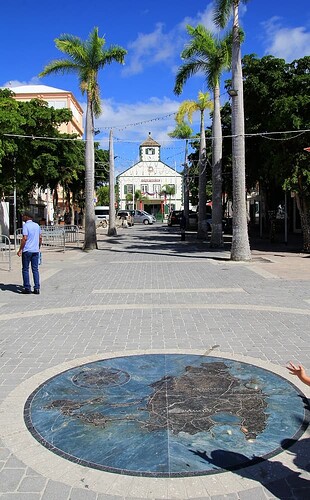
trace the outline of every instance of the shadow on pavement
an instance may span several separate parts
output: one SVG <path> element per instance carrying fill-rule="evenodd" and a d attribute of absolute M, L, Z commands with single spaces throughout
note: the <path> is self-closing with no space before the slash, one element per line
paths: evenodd
<path fill-rule="evenodd" d="M 101 241 L 114 247 L 113 250 L 118 251 L 137 254 L 149 254 L 180 257 L 181 258 L 209 259 L 221 261 L 230 261 L 230 255 L 232 235 L 227 233 L 223 235 L 224 244 L 223 248 L 210 248 L 210 232 L 206 240 L 198 240 L 196 231 L 187 231 L 185 241 L 181 241 L 181 232 L 178 226 L 169 227 L 166 225 L 153 225 L 151 226 L 135 226 L 135 230 L 121 230 L 116 237 L 109 237 L 105 235 Z M 302 234 L 289 234 L 287 243 L 280 241 L 270 242 L 269 238 L 260 238 L 257 228 L 252 228 L 249 233 L 249 237 L 253 260 L 258 260 L 257 253 L 265 254 L 273 254 L 284 257 L 289 253 L 293 255 L 302 253 Z M 305 253 L 301 256 L 304 258 L 310 257 L 310 255 Z M 117 248 L 120 242 L 124 244 L 121 248 Z M 112 249 L 102 248 L 98 248 L 105 251 Z"/>
<path fill-rule="evenodd" d="M 0 283 L 0 290 L 5 291 L 9 291 L 13 293 L 16 293 L 21 294 L 23 290 L 23 287 L 20 285 L 12 284 L 8 284 Z"/>
<path fill-rule="evenodd" d="M 204 451 L 192 450 L 192 453 L 199 456 L 204 460 L 223 470 L 230 471 L 244 478 L 258 481 L 277 498 L 283 499 L 303 499 L 310 498 L 310 482 L 301 477 L 301 472 L 293 471 L 278 461 L 273 461 L 258 457 L 251 459 L 242 454 L 221 449 L 211 451 L 209 455 Z M 285 440 L 281 443 L 284 450 L 294 445 L 290 451 L 295 454 L 294 464 L 301 469 L 309 472 L 310 464 L 305 462 L 303 450 L 309 448 L 310 440 L 309 438 L 297 442 L 293 440 Z"/>

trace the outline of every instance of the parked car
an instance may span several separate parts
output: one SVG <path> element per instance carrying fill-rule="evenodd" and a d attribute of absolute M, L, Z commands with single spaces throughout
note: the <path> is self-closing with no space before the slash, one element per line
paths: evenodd
<path fill-rule="evenodd" d="M 174 210 L 169 213 L 167 221 L 168 226 L 179 225 L 180 225 L 181 213 L 183 212 L 180 210 Z"/>
<path fill-rule="evenodd" d="M 134 223 L 142 223 L 146 225 L 151 224 L 153 224 L 156 220 L 156 218 L 152 215 L 144 211 L 140 210 L 134 210 L 133 213 Z"/>
<path fill-rule="evenodd" d="M 109 219 L 109 206 L 95 206 L 94 210 L 95 212 L 95 219 L 96 227 L 101 227 L 99 226 L 106 227 Z"/>
<path fill-rule="evenodd" d="M 196 212 L 190 212 L 189 215 L 189 229 L 196 230 L 197 230 L 198 226 L 198 213 Z M 223 232 L 228 232 L 226 233 L 230 234 L 231 228 L 231 219 L 224 219 L 226 218 L 222 219 L 222 228 Z M 207 231 L 210 232 L 212 231 L 212 215 L 208 213 L 207 214 Z"/>
<path fill-rule="evenodd" d="M 117 213 L 117 219 L 126 219 L 127 222 L 130 227 L 134 225 L 134 216 L 133 218 L 134 211 L 132 210 L 119 210 Z"/>
<path fill-rule="evenodd" d="M 180 223 L 182 214 L 182 210 L 172 210 L 168 216 L 168 218 L 167 222 L 168 226 L 178 225 L 179 227 Z M 198 223 L 198 214 L 195 212 L 190 211 L 189 214 L 188 228 L 191 229 L 197 229 Z M 208 226 L 208 230 L 210 230 L 209 224 Z"/>

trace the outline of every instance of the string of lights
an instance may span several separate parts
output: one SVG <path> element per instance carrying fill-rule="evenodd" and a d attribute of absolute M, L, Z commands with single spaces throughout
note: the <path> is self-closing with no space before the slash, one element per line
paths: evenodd
<path fill-rule="evenodd" d="M 169 117 L 176 115 L 176 112 L 174 112 L 162 116 L 160 117 L 151 118 L 151 119 L 133 123 L 132 124 L 128 124 L 120 127 L 113 127 L 114 130 L 122 131 L 136 126 L 157 121 L 163 120 Z M 103 130 L 109 130 L 112 128 L 110 127 L 103 127 L 99 129 L 98 128 L 99 132 Z"/>
<path fill-rule="evenodd" d="M 280 140 L 284 141 L 293 139 L 302 135 L 306 133 L 310 132 L 310 129 L 305 129 L 303 130 L 275 131 L 271 132 L 267 132 L 247 133 L 243 134 L 244 137 L 258 137 L 267 138 L 271 140 Z M 1 135 L 8 137 L 23 138 L 27 138 L 33 140 L 70 141 L 82 141 L 86 142 L 86 139 L 74 138 L 51 137 L 30 135 L 12 134 L 5 133 Z M 291 137 L 278 139 L 269 137 L 267 136 L 274 135 L 283 135 L 285 134 L 299 134 Z M 124 140 L 120 138 L 115 138 L 116 141 L 124 143 L 140 143 L 140 141 L 134 140 Z M 161 142 L 184 142 L 184 139 L 173 138 L 173 139 Z M 223 135 L 222 139 L 228 138 L 232 138 L 240 136 L 240 134 L 236 134 L 234 135 Z M 197 137 L 188 139 L 196 142 L 200 142 L 200 137 Z M 211 140 L 216 139 L 215 135 L 210 137 L 206 137 L 206 140 Z M 102 142 L 102 139 L 98 141 L 95 140 L 94 142 Z M 108 128 L 111 129 L 111 127 Z"/>
<path fill-rule="evenodd" d="M 30 135 L 12 134 L 4 133 L 3 136 L 19 138 L 29 138 L 33 140 L 44 140 L 67 141 L 81 141 L 85 142 L 87 141 L 79 138 L 68 138 L 56 137 L 38 136 Z"/>

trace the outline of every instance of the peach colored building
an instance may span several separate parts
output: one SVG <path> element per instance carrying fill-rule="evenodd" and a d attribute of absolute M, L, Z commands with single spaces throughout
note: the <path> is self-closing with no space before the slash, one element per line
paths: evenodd
<path fill-rule="evenodd" d="M 72 120 L 68 123 L 62 123 L 59 128 L 60 133 L 77 134 L 81 140 L 84 132 L 83 127 L 83 110 L 78 102 L 72 92 L 44 85 L 22 85 L 20 86 L 8 86 L 7 88 L 15 94 L 13 97 L 19 101 L 29 101 L 32 99 L 41 99 L 47 102 L 49 107 L 56 109 L 69 109 L 72 113 Z M 59 217 L 63 215 L 66 210 L 66 205 L 62 188 L 58 187 L 58 206 L 54 208 L 53 200 L 48 186 L 45 192 L 37 189 L 29 203 L 33 206 L 34 215 L 38 218 L 45 218 L 47 225 Z M 56 208 L 56 213 L 53 212 Z"/>
<path fill-rule="evenodd" d="M 16 100 L 21 101 L 29 101 L 34 98 L 46 101 L 50 107 L 57 109 L 70 109 L 73 116 L 72 120 L 67 124 L 62 124 L 60 127 L 60 132 L 71 134 L 75 133 L 82 137 L 83 135 L 83 124 L 82 122 L 83 110 L 74 96 L 72 92 L 44 85 L 23 85 L 17 86 L 8 87 L 15 95 Z"/>

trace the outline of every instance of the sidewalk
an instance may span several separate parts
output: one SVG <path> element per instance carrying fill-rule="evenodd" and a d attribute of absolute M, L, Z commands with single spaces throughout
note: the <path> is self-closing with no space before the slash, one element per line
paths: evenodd
<path fill-rule="evenodd" d="M 37 500 L 205 499 L 220 500 L 226 498 L 238 500 L 277 498 L 302 499 L 310 496 L 310 462 L 309 431 L 303 428 L 286 447 L 256 463 L 235 470 L 228 467 L 223 472 L 165 477 L 110 472 L 93 468 L 53 452 L 38 442 L 25 426 L 24 409 L 27 398 L 43 384 L 65 370 L 74 370 L 76 366 L 103 360 L 126 365 L 112 377 L 123 377 L 135 356 L 149 356 L 177 357 L 179 361 L 207 355 L 216 361 L 224 359 L 278 376 L 285 384 L 287 379 L 306 397 L 310 398 L 310 388 L 289 376 L 285 366 L 289 360 L 302 363 L 310 373 L 309 327 L 310 305 L 310 257 L 300 253 L 295 243 L 262 246 L 268 242 L 251 241 L 252 261 L 248 263 L 230 262 L 229 240 L 222 251 L 209 249 L 208 243 L 198 242 L 190 235 L 182 242 L 178 229 L 157 224 L 117 230 L 117 237 L 107 237 L 105 229 L 98 232 L 98 250 L 87 253 L 75 248 L 64 252 L 44 251 L 41 269 L 42 295 L 20 295 L 21 274 L 19 257 L 12 257 L 12 272 L 0 271 L 0 456 L 0 496 L 4 499 Z M 59 415 L 49 432 L 59 432 L 56 422 L 72 430 L 72 407 L 65 419 Z M 292 413 L 292 426 L 297 418 L 296 406 L 283 398 L 285 413 Z M 115 413 L 123 416 L 133 402 L 126 407 L 124 399 L 115 401 Z M 200 450 L 198 435 L 194 434 L 200 455 L 195 463 L 206 463 L 205 457 L 213 450 Z M 145 441 L 145 461 L 149 462 L 153 443 Z M 127 454 L 129 466 L 135 463 L 134 453 L 129 453 L 132 445 L 121 452 Z M 184 440 L 188 433 L 176 432 L 170 445 L 171 451 L 177 444 L 173 440 L 179 433 Z M 129 412 L 126 416 L 130 428 L 134 415 Z M 29 419 L 31 405 L 26 408 L 25 417 Z M 96 401 L 88 396 L 87 403 L 91 405 Z M 141 402 L 135 410 L 141 415 Z M 94 441 L 94 452 L 101 447 Z M 119 386 L 129 391 L 127 384 Z M 278 429 L 285 424 L 279 421 Z M 153 434 L 144 432 L 146 438 Z"/>

